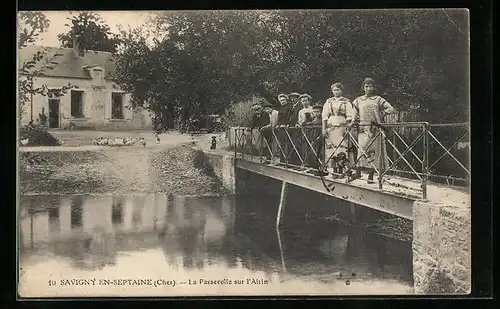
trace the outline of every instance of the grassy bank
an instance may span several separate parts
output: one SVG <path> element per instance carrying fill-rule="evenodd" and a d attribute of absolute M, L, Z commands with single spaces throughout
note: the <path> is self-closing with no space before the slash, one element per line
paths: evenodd
<path fill-rule="evenodd" d="M 80 151 L 62 152 L 58 151 L 42 152 L 26 152 L 20 153 L 20 190 L 23 195 L 42 194 L 151 194 L 157 193 L 193 194 L 220 193 L 224 192 L 221 182 L 215 176 L 198 152 L 186 146 L 176 146 L 171 148 L 155 149 L 141 148 L 125 149 L 111 149 L 96 151 Z"/>

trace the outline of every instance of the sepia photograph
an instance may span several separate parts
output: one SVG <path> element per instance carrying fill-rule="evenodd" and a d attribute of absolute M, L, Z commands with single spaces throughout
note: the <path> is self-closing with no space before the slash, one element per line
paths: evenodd
<path fill-rule="evenodd" d="M 321 296 L 468 295 L 471 291 L 470 30 L 468 9 L 355 9 L 344 10 L 87 11 L 17 11 L 17 263 L 18 298 L 245 296 Z"/>

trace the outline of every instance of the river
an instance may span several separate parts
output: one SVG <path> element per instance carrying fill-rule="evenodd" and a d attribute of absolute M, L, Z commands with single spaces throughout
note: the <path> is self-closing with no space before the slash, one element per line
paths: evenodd
<path fill-rule="evenodd" d="M 412 293 L 412 270 L 411 243 L 371 234 L 359 227 L 347 227 L 333 221 L 304 220 L 300 218 L 286 220 L 278 231 L 275 227 L 277 205 L 275 200 L 250 196 L 169 196 L 158 194 L 141 196 L 83 195 L 51 196 L 23 196 L 20 203 L 19 262 L 20 268 L 19 291 L 22 296 L 42 297 L 77 296 L 143 296 L 292 295 L 388 295 Z"/>

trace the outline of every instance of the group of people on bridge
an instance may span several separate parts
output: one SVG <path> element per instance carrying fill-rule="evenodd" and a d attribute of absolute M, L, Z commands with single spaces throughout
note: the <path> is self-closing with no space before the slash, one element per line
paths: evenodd
<path fill-rule="evenodd" d="M 272 153 L 292 166 L 302 165 L 326 174 L 326 169 L 319 168 L 328 165 L 332 168 L 334 178 L 348 176 L 350 180 L 361 178 L 361 172 L 365 170 L 368 174 L 368 183 L 374 183 L 375 168 L 388 168 L 387 154 L 382 134 L 377 134 L 385 116 L 397 111 L 382 97 L 376 94 L 375 81 L 371 78 L 365 78 L 361 87 L 364 94 L 351 101 L 343 95 L 344 88 L 341 82 L 336 82 L 331 85 L 332 96 L 322 105 L 311 106 L 312 98 L 309 94 L 292 93 L 278 95 L 280 105 L 277 109 L 267 102 L 254 104 L 251 108 L 254 112 L 252 120 L 252 128 L 261 131 L 262 141 L 268 145 L 263 146 L 263 156 L 269 161 Z M 310 143 L 300 138 L 300 134 L 305 134 Z M 288 129 L 298 127 L 304 130 Z"/>

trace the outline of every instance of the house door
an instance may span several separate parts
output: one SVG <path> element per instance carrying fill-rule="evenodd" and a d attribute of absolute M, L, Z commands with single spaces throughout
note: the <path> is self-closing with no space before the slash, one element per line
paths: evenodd
<path fill-rule="evenodd" d="M 60 126 L 59 121 L 59 114 L 60 100 L 58 99 L 49 99 L 49 128 L 57 128 Z"/>

